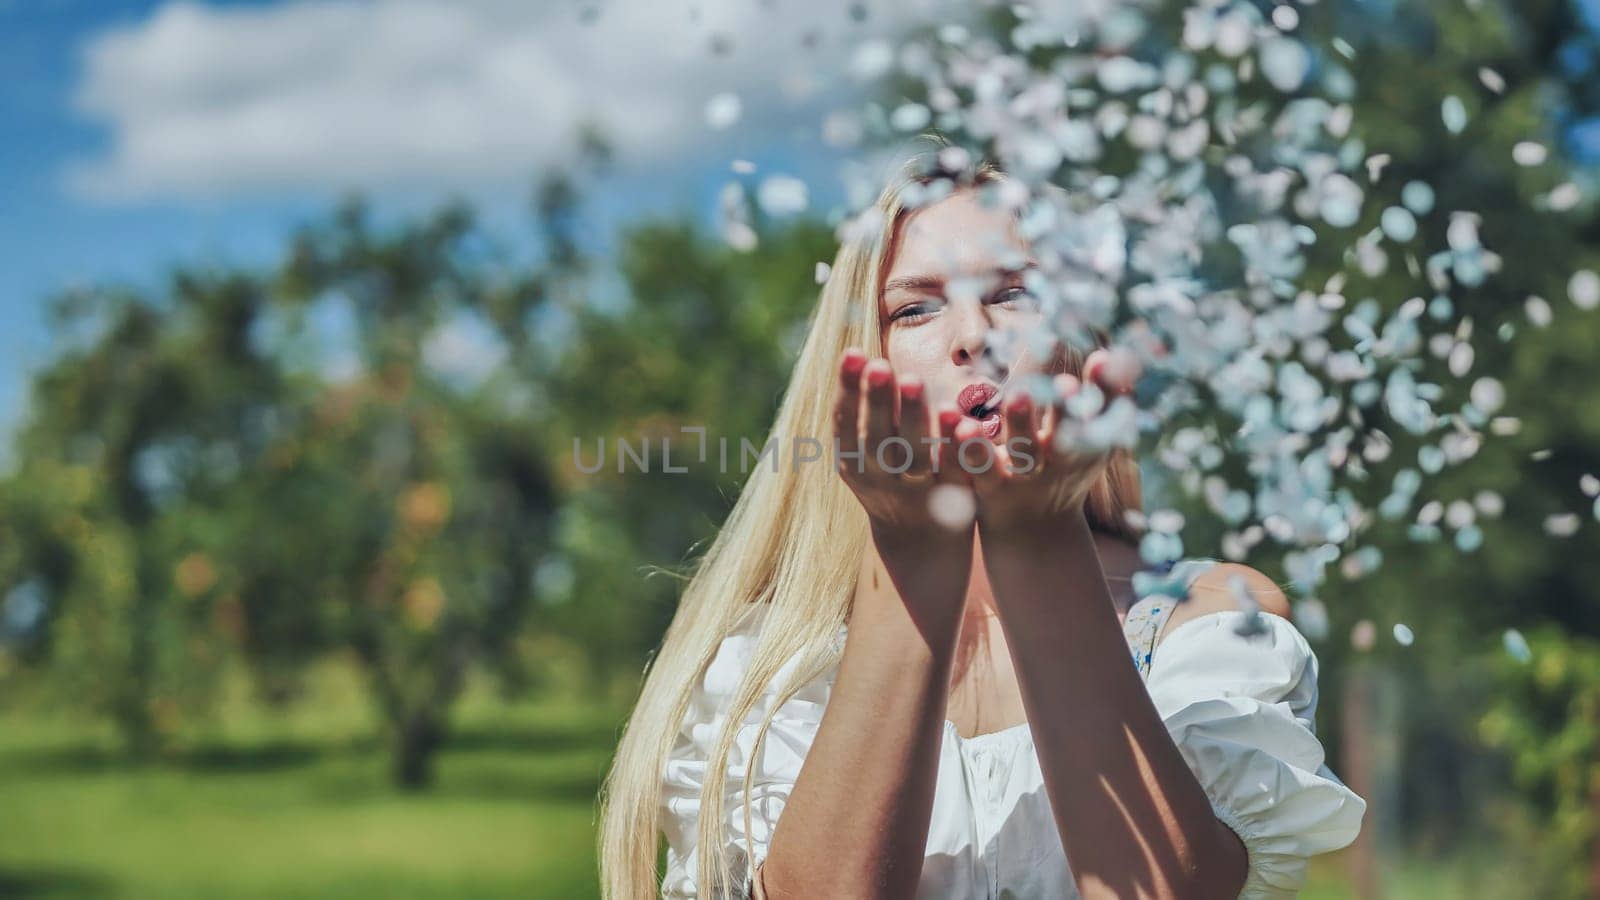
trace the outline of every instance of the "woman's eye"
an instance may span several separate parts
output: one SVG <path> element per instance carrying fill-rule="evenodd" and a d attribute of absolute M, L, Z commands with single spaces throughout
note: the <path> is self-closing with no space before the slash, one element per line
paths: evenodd
<path fill-rule="evenodd" d="M 1017 307 L 1030 307 L 1034 305 L 1035 297 L 1024 287 L 1010 287 L 1000 292 L 995 299 L 996 303 Z"/>
<path fill-rule="evenodd" d="M 892 321 L 904 321 L 915 322 L 925 320 L 932 312 L 922 304 L 909 304 L 899 309 L 892 317 Z"/>

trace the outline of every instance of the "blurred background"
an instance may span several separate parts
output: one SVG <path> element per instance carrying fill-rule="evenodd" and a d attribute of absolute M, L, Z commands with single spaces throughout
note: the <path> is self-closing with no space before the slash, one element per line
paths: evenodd
<path fill-rule="evenodd" d="M 688 564 L 731 506 L 743 478 L 705 465 L 671 477 L 575 467 L 573 438 L 660 442 L 686 425 L 762 442 L 817 289 L 817 263 L 832 259 L 843 149 L 822 139 L 826 108 L 873 99 L 841 74 L 861 40 L 942 24 L 936 4 L 770 0 L 478 2 L 195 2 L 0 0 L 0 748 L 0 898 L 578 898 L 595 896 L 594 796 L 647 656 L 661 636 Z M 1329 0 L 1296 5 L 1302 31 L 1348 47 L 1358 76 L 1354 130 L 1395 172 L 1433 184 L 1441 207 L 1478 209 L 1484 241 L 1517 267 L 1471 301 L 1479 326 L 1517 332 L 1478 368 L 1501 379 L 1522 429 L 1437 480 L 1440 497 L 1495 490 L 1505 501 L 1475 549 L 1395 538 L 1378 573 L 1325 585 L 1320 723 L 1332 766 L 1372 804 L 1361 842 L 1315 862 L 1306 897 L 1600 897 L 1600 557 L 1592 496 L 1600 491 L 1600 325 L 1567 300 L 1574 272 L 1600 265 L 1600 4 L 1591 0 Z M 732 243 L 718 219 L 730 181 L 771 199 Z M 973 4 L 963 19 L 977 30 L 1014 24 L 1017 8 Z"/>

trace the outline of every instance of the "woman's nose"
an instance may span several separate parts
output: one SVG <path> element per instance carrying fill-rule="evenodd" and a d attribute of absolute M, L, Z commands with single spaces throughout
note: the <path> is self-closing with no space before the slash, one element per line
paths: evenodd
<path fill-rule="evenodd" d="M 950 336 L 952 361 L 958 365 L 970 365 L 977 361 L 982 360 L 991 353 L 990 337 L 992 326 L 980 302 L 971 304 L 954 302 L 948 307 L 951 314 L 947 319 L 953 329 Z"/>

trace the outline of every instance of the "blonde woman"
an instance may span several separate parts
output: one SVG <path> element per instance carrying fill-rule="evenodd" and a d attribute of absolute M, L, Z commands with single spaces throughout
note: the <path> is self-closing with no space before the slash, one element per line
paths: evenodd
<path fill-rule="evenodd" d="M 1314 729 L 1317 659 L 1287 619 L 1271 615 L 1250 635 L 1228 580 L 1242 577 L 1264 609 L 1284 609 L 1274 582 L 1246 566 L 1185 559 L 1168 574 L 1188 601 L 1157 594 L 1127 609 L 1127 583 L 1140 564 L 1123 511 L 1139 507 L 1136 467 L 1126 450 L 1104 455 L 1054 450 L 1064 400 L 1088 378 L 1110 392 L 1128 386 L 1103 353 L 995 356 L 999 337 L 1047 327 L 1021 280 L 1028 258 L 1015 218 L 989 201 L 1005 176 L 984 168 L 941 199 L 911 207 L 903 197 L 936 181 L 910 175 L 880 197 L 881 231 L 840 247 L 773 429 L 780 448 L 803 436 L 840 441 L 836 462 L 757 467 L 691 581 L 651 668 L 607 780 L 600 847 L 606 897 L 985 898 L 1291 896 L 1303 882 L 1307 857 L 1351 842 L 1366 805 L 1328 770 Z M 1052 375 L 1057 397 L 1036 411 L 1027 393 L 1000 388 Z M 661 836 L 667 840 L 665 881 L 657 868 Z"/>

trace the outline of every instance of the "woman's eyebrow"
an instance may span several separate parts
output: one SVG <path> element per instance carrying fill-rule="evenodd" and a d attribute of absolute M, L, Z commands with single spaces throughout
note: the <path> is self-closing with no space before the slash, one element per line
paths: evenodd
<path fill-rule="evenodd" d="M 892 278 L 885 282 L 884 289 L 885 295 L 901 290 L 923 293 L 930 292 L 942 292 L 946 283 L 946 277 L 935 274 L 919 274 Z M 994 274 L 1003 279 L 1020 277 L 1030 269 L 1037 268 L 1038 262 L 1030 257 L 1020 267 L 995 269 Z"/>
<path fill-rule="evenodd" d="M 893 277 L 885 283 L 884 291 L 885 295 L 900 290 L 907 290 L 917 292 L 938 292 L 943 290 L 946 281 L 942 276 L 929 274 Z"/>

